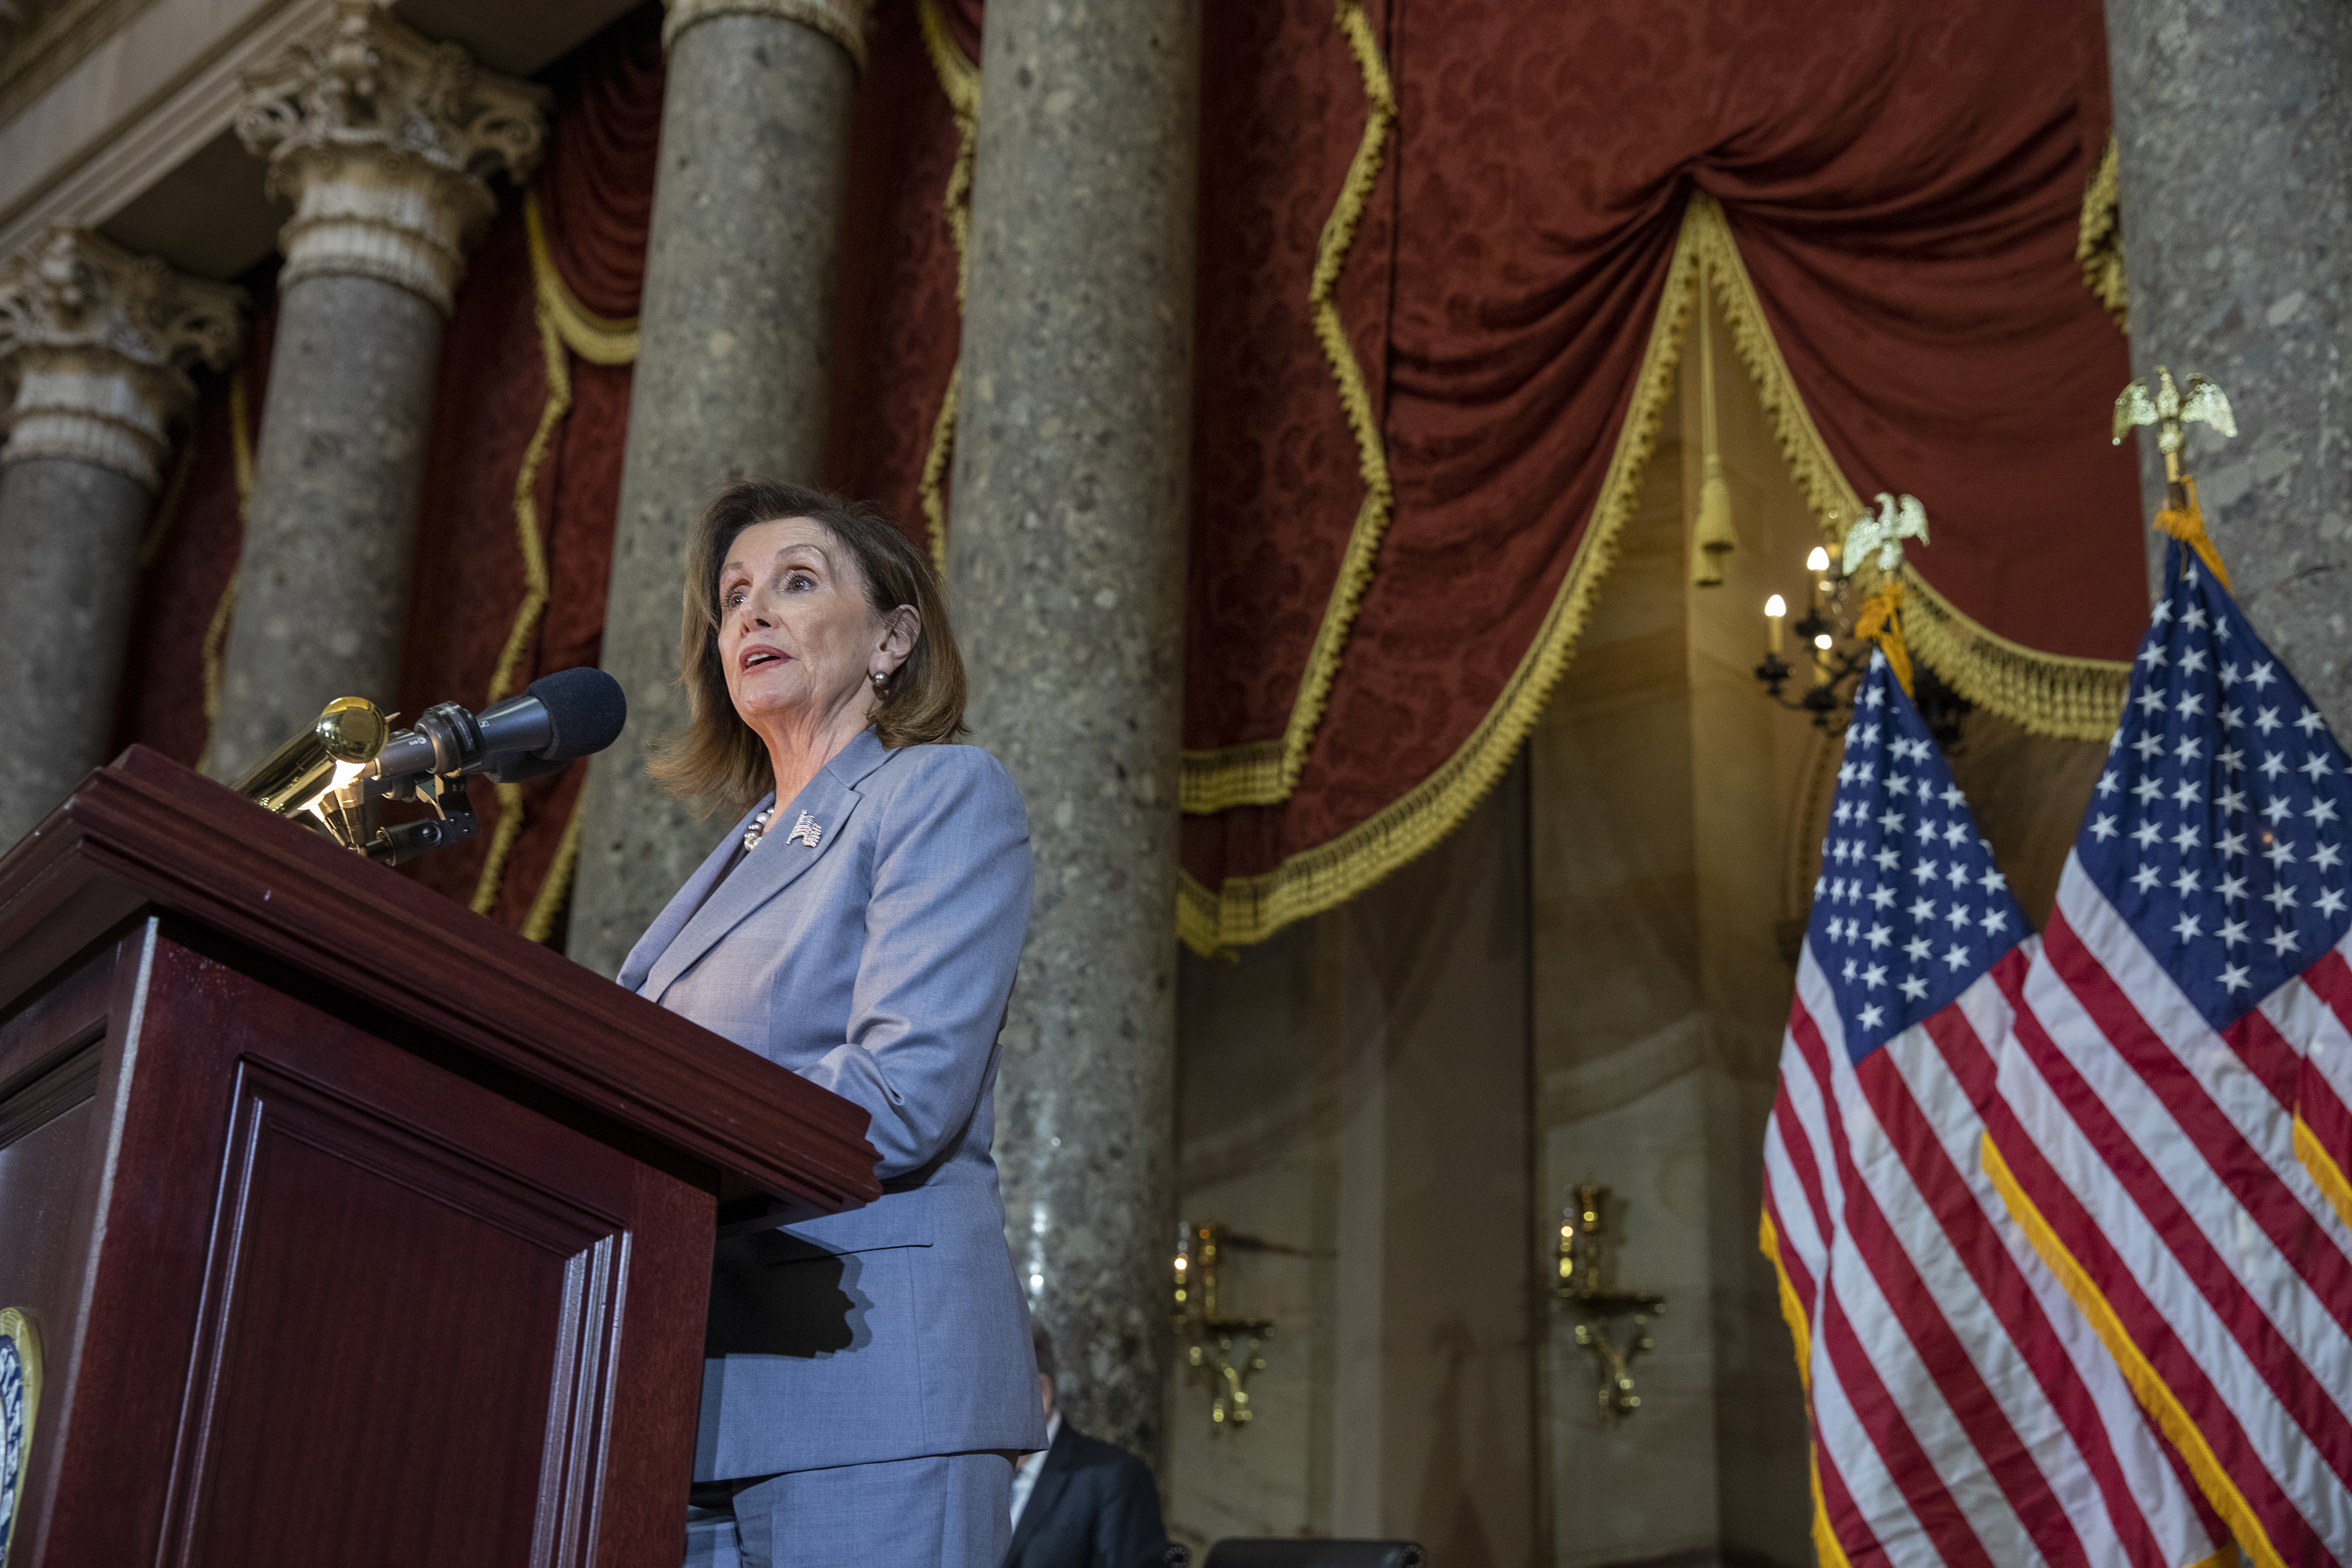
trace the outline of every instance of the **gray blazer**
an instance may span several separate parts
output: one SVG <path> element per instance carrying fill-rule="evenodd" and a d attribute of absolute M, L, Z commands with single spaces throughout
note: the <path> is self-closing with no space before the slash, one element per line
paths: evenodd
<path fill-rule="evenodd" d="M 1028 1318 L 1004 1238 L 1004 1214 L 991 1152 L 998 1037 L 1027 924 L 1034 876 L 1025 811 L 1017 789 L 996 759 L 979 748 L 932 744 L 887 750 L 870 730 L 861 733 L 772 819 L 761 843 L 710 893 L 751 816 L 734 826 L 631 952 L 619 983 L 867 1109 L 885 1194 L 867 1207 L 720 1243 L 716 1265 L 695 1479 L 711 1480 L 985 1449 L 1034 1450 L 1045 1445 Z M 789 837 L 803 814 L 816 825 L 816 846 Z"/>

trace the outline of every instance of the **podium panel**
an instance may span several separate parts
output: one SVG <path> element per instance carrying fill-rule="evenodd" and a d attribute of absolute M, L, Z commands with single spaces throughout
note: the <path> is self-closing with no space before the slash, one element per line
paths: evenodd
<path fill-rule="evenodd" d="M 863 1200 L 873 1186 L 862 1111 L 205 783 L 156 775 L 279 853 L 255 893 L 214 882 L 201 900 L 101 874 L 89 834 L 59 858 L 55 817 L 0 862 L 0 980 L 17 958 L 14 993 L 0 989 L 0 1307 L 16 1307 L 37 1330 L 42 1376 L 9 1550 L 11 1563 L 391 1568 L 429 1563 L 526 1567 L 676 1563 L 681 1546 L 714 1228 L 722 1195 L 802 1214 Z M 411 937 L 426 913 L 444 940 L 438 959 L 342 946 L 384 918 Z M 712 1158 L 714 1141 L 765 1151 L 760 1161 Z"/>

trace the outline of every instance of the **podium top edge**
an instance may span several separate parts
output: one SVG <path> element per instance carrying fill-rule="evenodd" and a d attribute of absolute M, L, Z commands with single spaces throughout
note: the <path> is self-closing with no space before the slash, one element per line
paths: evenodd
<path fill-rule="evenodd" d="M 431 1035 L 713 1170 L 728 1190 L 750 1189 L 829 1213 L 879 1196 L 864 1110 L 393 871 L 339 847 L 147 748 L 135 745 L 86 779 L 26 837 L 0 855 L 0 1011 L 89 944 L 145 907 L 177 916 Z"/>

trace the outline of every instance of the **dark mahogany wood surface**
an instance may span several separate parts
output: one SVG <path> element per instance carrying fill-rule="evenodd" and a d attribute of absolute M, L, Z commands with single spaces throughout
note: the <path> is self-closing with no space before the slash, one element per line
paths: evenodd
<path fill-rule="evenodd" d="M 0 1025 L 0 1069 L 53 1063 L 0 1105 L 19 1135 L 0 1160 L 47 1132 L 81 1145 L 69 1203 L 81 1223 L 34 1268 L 16 1247 L 0 1260 L 0 1295 L 32 1313 L 49 1365 L 13 1560 L 38 1568 L 140 1563 L 161 1568 L 463 1563 L 489 1568 L 614 1568 L 676 1561 L 695 1432 L 712 1204 L 709 1193 L 474 1084 L 174 937 L 167 917 L 132 921 Z M 0 1236 L 20 1236 L 26 1215 L 0 1210 Z"/>
<path fill-rule="evenodd" d="M 86 781 L 0 861 L 0 1012 L 70 957 L 145 907 L 170 911 L 289 968 L 719 1173 L 722 1194 L 766 1193 L 796 1212 L 834 1212 L 879 1196 L 863 1110 L 388 870 L 353 855 L 149 750 L 135 746 Z"/>

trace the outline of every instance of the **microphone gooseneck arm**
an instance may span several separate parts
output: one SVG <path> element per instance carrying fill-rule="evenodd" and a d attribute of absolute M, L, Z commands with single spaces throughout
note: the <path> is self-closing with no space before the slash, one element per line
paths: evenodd
<path fill-rule="evenodd" d="M 394 865 L 473 837 L 479 827 L 467 796 L 466 779 L 478 772 L 504 785 L 559 773 L 574 760 L 603 750 L 616 739 L 625 720 L 626 701 L 617 682 L 600 669 L 583 667 L 542 677 L 525 690 L 475 713 L 454 702 L 439 703 L 420 715 L 413 727 L 392 735 L 319 814 L 341 841 L 377 860 Z M 360 826 L 367 800 L 385 798 L 423 804 L 433 816 L 385 827 L 369 837 Z"/>

